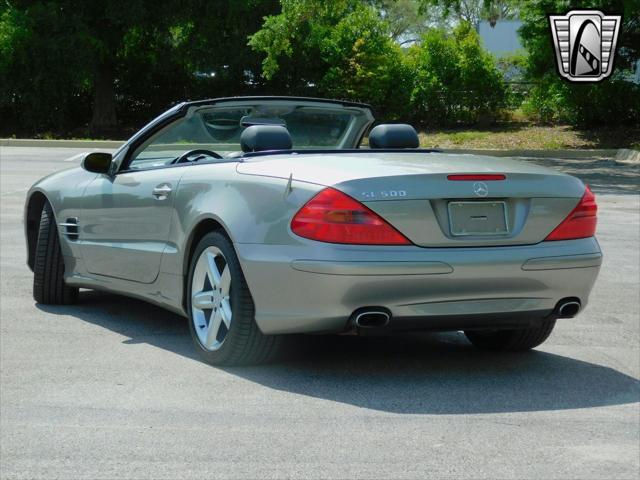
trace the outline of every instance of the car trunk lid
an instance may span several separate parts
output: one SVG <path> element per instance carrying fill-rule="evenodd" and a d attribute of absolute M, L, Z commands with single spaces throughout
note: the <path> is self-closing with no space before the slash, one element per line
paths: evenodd
<path fill-rule="evenodd" d="M 387 221 L 417 245 L 428 247 L 516 245 L 539 243 L 574 209 L 584 192 L 584 186 L 580 180 L 547 168 L 508 159 L 469 155 L 413 152 L 363 152 L 358 153 L 287 155 L 270 156 L 240 164 L 239 173 L 268 175 L 331 186 L 360 201 Z M 486 175 L 499 175 L 499 179 L 489 179 Z M 462 180 L 457 175 L 472 175 Z"/>

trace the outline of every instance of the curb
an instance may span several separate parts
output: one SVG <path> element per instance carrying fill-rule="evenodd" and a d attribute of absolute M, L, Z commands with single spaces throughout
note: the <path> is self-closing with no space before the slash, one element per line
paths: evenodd
<path fill-rule="evenodd" d="M 30 139 L 0 139 L 0 146 L 15 147 L 30 147 L 53 148 L 97 148 L 114 149 L 119 147 L 126 141 L 102 140 L 52 140 Z"/>
<path fill-rule="evenodd" d="M 616 161 L 632 163 L 640 163 L 640 150 L 623 149 L 619 149 L 615 157 Z"/>

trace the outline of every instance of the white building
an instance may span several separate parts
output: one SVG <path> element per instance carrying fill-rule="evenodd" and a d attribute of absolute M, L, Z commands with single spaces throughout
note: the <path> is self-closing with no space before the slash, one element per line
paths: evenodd
<path fill-rule="evenodd" d="M 521 20 L 498 20 L 493 27 L 488 21 L 480 21 L 478 32 L 484 47 L 492 54 L 497 57 L 513 54 L 523 49 L 517 30 L 522 26 Z"/>

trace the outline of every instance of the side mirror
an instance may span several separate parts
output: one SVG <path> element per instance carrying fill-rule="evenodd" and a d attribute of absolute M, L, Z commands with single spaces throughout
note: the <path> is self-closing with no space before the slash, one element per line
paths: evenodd
<path fill-rule="evenodd" d="M 81 163 L 82 168 L 90 172 L 95 173 L 99 173 L 106 174 L 109 172 L 112 160 L 112 154 L 103 152 L 91 152 L 86 155 L 83 159 Z"/>

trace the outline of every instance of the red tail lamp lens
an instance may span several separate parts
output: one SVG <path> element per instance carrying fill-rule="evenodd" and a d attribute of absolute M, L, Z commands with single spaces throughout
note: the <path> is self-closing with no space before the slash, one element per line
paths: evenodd
<path fill-rule="evenodd" d="M 545 240 L 549 241 L 564 240 L 584 238 L 590 237 L 595 235 L 597 220 L 597 206 L 595 196 L 587 185 L 584 195 L 578 204 L 572 211 L 551 233 Z"/>
<path fill-rule="evenodd" d="M 331 188 L 321 191 L 301 208 L 292 219 L 291 228 L 295 234 L 305 238 L 323 242 L 346 244 L 377 245 L 411 245 L 408 239 L 378 215 L 358 201 L 339 191 Z"/>

